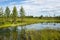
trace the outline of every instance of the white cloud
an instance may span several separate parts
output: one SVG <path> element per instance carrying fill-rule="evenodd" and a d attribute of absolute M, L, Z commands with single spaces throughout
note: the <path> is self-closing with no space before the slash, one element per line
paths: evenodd
<path fill-rule="evenodd" d="M 52 14 L 53 13 L 53 14 L 55 13 L 55 14 L 59 14 L 59 12 L 57 11 L 60 8 L 60 0 L 27 0 L 27 3 L 26 4 L 29 4 L 30 1 L 30 6 L 31 6 L 31 8 L 34 8 L 34 10 L 32 10 L 32 12 L 37 14 L 37 13 L 40 14 L 41 13 L 41 11 L 47 11 L 45 12 L 46 14 L 48 13 L 49 14 L 49 13 Z M 39 12 L 39 10 L 42 10 Z M 43 15 L 44 15 L 44 12 Z M 55 10 L 53 11 L 53 10 Z M 46 12 L 48 12 L 46 13 Z M 33 5 L 33 6 L 32 6 Z"/>
<path fill-rule="evenodd" d="M 19 11 L 21 6 L 22 5 L 24 8 L 26 12 L 26 15 L 32 15 L 36 16 L 45 15 L 43 16 L 48 15 L 50 15 L 48 14 L 53 15 L 54 12 L 55 14 L 58 13 L 59 15 L 60 11 L 59 13 L 60 9 L 60 0 L 28 0 L 20 2 L 22 4 L 17 4 L 16 2 L 11 2 L 9 6 L 9 7 L 11 11 L 15 3 L 18 11 Z"/>

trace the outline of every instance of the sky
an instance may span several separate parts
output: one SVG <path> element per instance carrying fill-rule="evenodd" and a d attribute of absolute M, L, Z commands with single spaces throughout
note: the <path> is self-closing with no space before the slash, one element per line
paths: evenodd
<path fill-rule="evenodd" d="M 3 7 L 4 11 L 7 6 L 9 7 L 12 12 L 14 5 L 17 7 L 18 13 L 19 11 L 20 9 L 22 5 L 25 11 L 25 15 L 34 16 L 42 16 L 40 15 L 47 16 L 54 16 L 55 13 L 55 16 L 60 16 L 60 0 L 0 0 L 0 6 Z"/>

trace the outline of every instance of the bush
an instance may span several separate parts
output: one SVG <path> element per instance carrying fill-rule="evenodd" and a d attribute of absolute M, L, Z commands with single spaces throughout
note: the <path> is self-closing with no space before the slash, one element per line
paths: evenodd
<path fill-rule="evenodd" d="M 4 23 L 5 22 L 0 22 L 0 25 L 3 25 Z"/>

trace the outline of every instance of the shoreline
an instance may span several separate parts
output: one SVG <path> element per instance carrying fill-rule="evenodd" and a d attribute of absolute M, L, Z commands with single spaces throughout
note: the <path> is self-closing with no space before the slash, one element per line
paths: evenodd
<path fill-rule="evenodd" d="M 37 22 L 33 23 L 22 23 L 10 24 L 1 25 L 0 28 L 6 28 L 11 27 L 22 26 L 30 25 L 31 24 L 41 23 L 43 22 Z M 44 22 L 42 23 L 46 23 L 48 22 Z M 48 23 L 52 23 L 54 22 L 50 22 Z M 54 23 L 56 23 L 55 21 Z"/>

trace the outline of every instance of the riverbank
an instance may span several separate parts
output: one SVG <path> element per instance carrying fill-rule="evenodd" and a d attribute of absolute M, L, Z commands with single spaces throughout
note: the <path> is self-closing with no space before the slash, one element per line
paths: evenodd
<path fill-rule="evenodd" d="M 5 24 L 0 25 L 0 28 L 9 27 L 19 26 L 23 25 L 22 26 L 31 24 L 38 23 L 60 23 L 60 20 L 55 20 L 57 19 L 53 20 L 55 19 L 49 19 L 51 20 L 44 19 L 32 18 L 25 18 L 23 22 L 21 24 L 21 19 L 17 19 L 17 22 L 16 20 L 17 24 L 16 22 L 15 24 L 10 22 L 6 22 Z"/>

